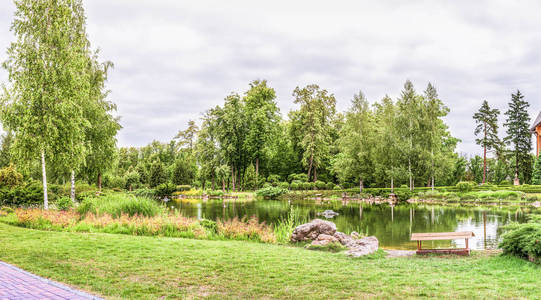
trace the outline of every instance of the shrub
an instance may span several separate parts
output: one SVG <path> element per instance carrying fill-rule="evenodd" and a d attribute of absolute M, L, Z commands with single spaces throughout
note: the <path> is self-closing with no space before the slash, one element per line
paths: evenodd
<path fill-rule="evenodd" d="M 280 176 L 275 174 L 272 174 L 267 177 L 267 182 L 268 182 L 274 185 L 280 182 L 281 181 L 281 177 Z"/>
<path fill-rule="evenodd" d="M 504 253 L 524 258 L 527 258 L 531 261 L 539 261 L 541 258 L 541 217 L 537 216 L 531 218 L 528 223 L 520 224 L 514 223 L 503 228 L 507 231 L 502 237 L 502 241 L 499 246 L 503 249 Z"/>
<path fill-rule="evenodd" d="M 170 183 L 165 183 L 158 185 L 155 190 L 155 196 L 159 198 L 170 197 L 174 191 L 175 192 L 177 189 L 177 188 L 174 184 Z"/>
<path fill-rule="evenodd" d="M 342 189 L 339 185 L 335 185 L 333 188 L 333 190 L 342 190 Z"/>
<path fill-rule="evenodd" d="M 12 208 L 8 207 L 1 207 L 0 210 L 1 211 L 7 214 L 13 213 L 15 211 Z"/>
<path fill-rule="evenodd" d="M 124 214 L 131 216 L 137 215 L 142 216 L 151 217 L 156 215 L 163 210 L 163 207 L 159 205 L 156 201 L 146 198 L 135 197 L 128 194 L 113 194 L 99 197 L 87 198 L 81 203 L 76 211 L 82 215 L 86 215 L 88 213 L 92 213 L 97 215 L 104 214 L 108 214 L 115 218 L 117 218 Z"/>
<path fill-rule="evenodd" d="M 400 189 L 396 189 L 395 191 L 395 195 L 396 195 L 398 200 L 401 201 L 406 201 L 413 197 L 414 193 L 409 190 Z"/>
<path fill-rule="evenodd" d="M 468 182 L 462 181 L 463 182 L 459 182 L 456 184 L 456 188 L 457 188 L 459 192 L 470 192 L 474 188 L 476 184 L 472 182 Z"/>
<path fill-rule="evenodd" d="M 290 185 L 289 184 L 288 182 L 281 182 L 278 184 L 278 188 L 279 186 L 280 188 L 288 190 Z"/>
<path fill-rule="evenodd" d="M 5 187 L 0 189 L 0 205 L 21 206 L 26 206 L 40 204 L 43 200 L 43 190 L 41 184 L 38 182 L 32 182 L 23 186 L 19 186 L 11 188 Z"/>
<path fill-rule="evenodd" d="M 410 187 L 408 185 L 404 184 L 403 184 L 399 187 L 402 189 L 407 189 Z"/>
<path fill-rule="evenodd" d="M 61 197 L 57 199 L 55 203 L 58 210 L 66 211 L 70 209 L 73 205 L 71 198 L 67 197 Z"/>
<path fill-rule="evenodd" d="M 315 186 L 318 190 L 322 190 L 326 189 L 326 183 L 322 181 L 317 180 L 314 184 L 315 184 Z"/>
<path fill-rule="evenodd" d="M 208 190 L 210 191 L 206 191 L 206 194 L 210 196 L 218 196 L 220 197 L 224 195 L 224 192 L 220 190 Z"/>
<path fill-rule="evenodd" d="M 300 188 L 300 186 L 298 182 L 293 181 L 290 185 L 290 189 L 293 190 L 299 190 Z"/>
<path fill-rule="evenodd" d="M 301 173 L 297 174 L 290 174 L 288 177 L 288 181 L 292 182 L 293 181 L 307 182 L 308 180 L 308 178 L 307 174 Z"/>
<path fill-rule="evenodd" d="M 260 196 L 267 198 L 275 198 L 279 196 L 288 192 L 288 190 L 280 187 L 266 187 L 256 191 L 256 193 L 259 197 Z"/>
<path fill-rule="evenodd" d="M 202 219 L 200 222 L 200 225 L 204 228 L 210 233 L 215 234 L 217 233 L 217 223 L 214 221 L 206 219 Z"/>
<path fill-rule="evenodd" d="M 2 169 L 0 169 L 0 187 L 7 187 L 11 188 L 17 186 L 19 186 L 22 182 L 23 177 L 20 173 L 16 171 L 16 168 L 12 165 L 10 163 L 10 165 Z"/>
<path fill-rule="evenodd" d="M 335 186 L 336 185 L 332 182 L 328 182 L 326 185 L 326 189 L 329 190 L 333 190 Z"/>
<path fill-rule="evenodd" d="M 506 180 L 503 180 L 497 185 L 502 186 L 512 186 L 512 183 L 510 181 Z"/>

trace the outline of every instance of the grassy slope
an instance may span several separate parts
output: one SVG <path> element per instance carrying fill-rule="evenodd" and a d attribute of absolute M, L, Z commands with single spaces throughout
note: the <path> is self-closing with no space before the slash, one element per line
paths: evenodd
<path fill-rule="evenodd" d="M 541 267 L 515 258 L 476 254 L 470 258 L 405 258 L 349 259 L 340 254 L 310 251 L 299 248 L 233 241 L 204 241 L 198 240 L 99 234 L 88 234 L 36 231 L 0 224 L 0 260 L 14 264 L 27 270 L 111 298 L 140 298 L 155 299 L 161 296 L 173 298 L 185 297 L 238 298 L 360 298 L 370 296 L 401 298 L 426 296 L 441 298 L 530 298 L 540 297 Z"/>

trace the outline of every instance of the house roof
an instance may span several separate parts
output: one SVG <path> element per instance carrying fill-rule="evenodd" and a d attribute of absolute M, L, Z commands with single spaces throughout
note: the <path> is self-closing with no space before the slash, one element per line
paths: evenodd
<path fill-rule="evenodd" d="M 531 131 L 534 132 L 537 126 L 538 127 L 541 123 L 541 112 L 540 112 L 532 126 Z"/>

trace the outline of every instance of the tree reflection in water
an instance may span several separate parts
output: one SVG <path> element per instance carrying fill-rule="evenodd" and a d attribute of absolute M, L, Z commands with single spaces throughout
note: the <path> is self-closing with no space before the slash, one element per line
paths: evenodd
<path fill-rule="evenodd" d="M 416 244 L 410 240 L 411 233 L 420 232 L 438 232 L 473 231 L 477 236 L 469 241 L 472 249 L 496 248 L 500 238 L 502 226 L 514 221 L 525 222 L 527 212 L 520 208 L 476 207 L 461 207 L 418 205 L 399 205 L 395 206 L 362 204 L 351 201 L 321 201 L 297 200 L 288 199 L 283 201 L 273 200 L 237 201 L 205 200 L 190 199 L 186 201 L 171 202 L 182 214 L 186 216 L 216 220 L 256 216 L 262 222 L 272 224 L 287 217 L 291 209 L 295 209 L 296 213 L 307 219 L 313 219 L 318 218 L 317 213 L 330 209 L 340 214 L 329 220 L 336 224 L 339 231 L 347 233 L 355 231 L 368 235 L 374 235 L 379 239 L 381 247 L 399 249 L 416 249 Z M 433 241 L 425 243 L 427 247 L 464 247 L 464 240 L 455 241 Z"/>

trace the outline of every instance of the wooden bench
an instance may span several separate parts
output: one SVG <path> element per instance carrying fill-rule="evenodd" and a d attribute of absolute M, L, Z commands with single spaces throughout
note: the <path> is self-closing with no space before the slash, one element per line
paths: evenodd
<path fill-rule="evenodd" d="M 428 254 L 430 253 L 445 254 L 470 255 L 469 242 L 468 244 L 469 238 L 475 237 L 474 232 L 468 231 L 466 232 L 451 232 L 429 233 L 414 233 L 410 236 L 412 241 L 417 241 L 417 250 L 416 254 Z M 422 249 L 422 241 L 445 240 L 455 240 L 457 239 L 465 239 L 465 248 L 445 249 Z"/>

